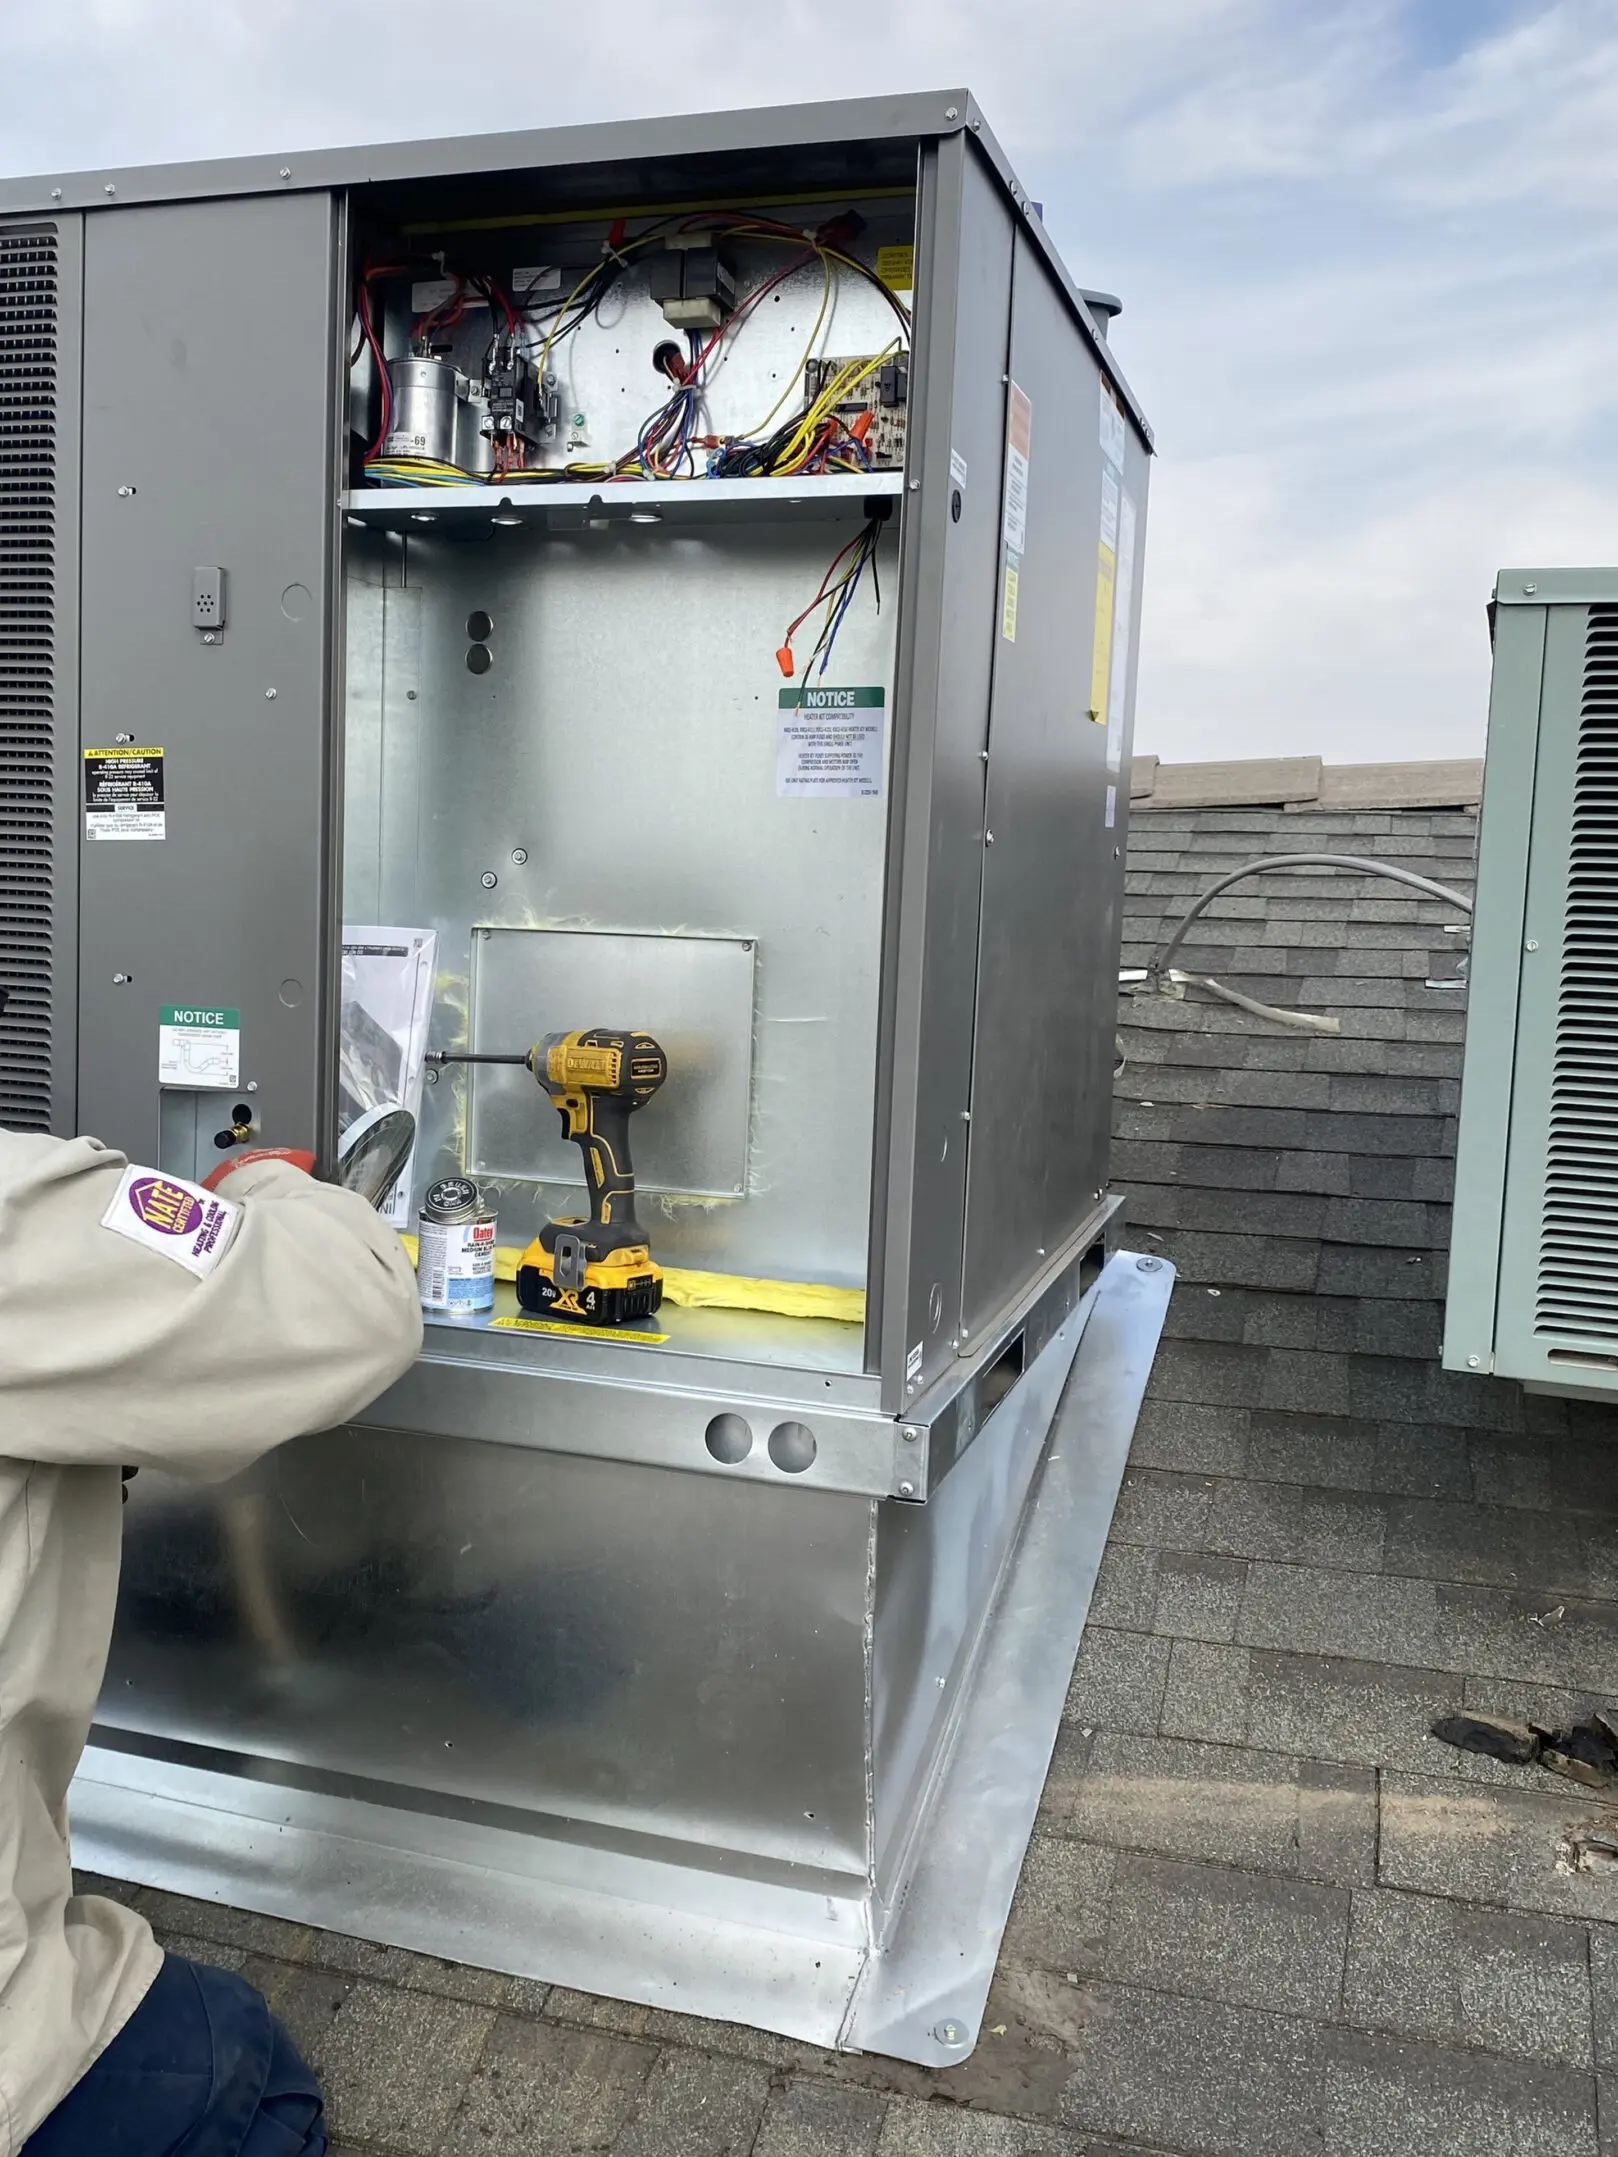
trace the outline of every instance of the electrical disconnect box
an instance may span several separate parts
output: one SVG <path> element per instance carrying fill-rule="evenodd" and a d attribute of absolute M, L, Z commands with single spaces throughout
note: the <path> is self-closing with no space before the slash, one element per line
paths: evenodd
<path fill-rule="evenodd" d="M 1117 1236 L 1106 1149 L 1150 434 L 1104 335 L 972 100 L 962 93 L 0 185 L 0 333 L 30 418 L 4 445 L 0 669 L 18 759 L 0 771 L 8 1006 L 0 1023 L 0 1122 L 96 1135 L 175 1176 L 199 1177 L 245 1144 L 313 1141 L 327 1165 L 369 1118 L 406 1105 L 417 1141 L 388 1218 L 435 1238 L 424 1358 L 352 1428 L 288 1448 L 218 1499 L 143 1474 L 129 1505 L 125 1600 L 102 1719 L 115 1734 L 75 1817 L 110 1871 L 196 1886 L 198 1805 L 215 1824 L 206 1892 L 304 1910 L 333 1878 L 358 1883 L 331 1920 L 425 1947 L 446 1901 L 411 1866 L 456 1867 L 456 1952 L 600 1988 L 766 2017 L 798 2034 L 946 2059 L 929 1979 L 872 1975 L 921 1916 L 928 1831 L 998 1610 L 1025 1606 L 1041 1649 L 1062 1630 L 1008 1590 L 1047 1471 L 1046 1437 Z M 1093 1478 L 1058 1573 L 1080 1622 L 1123 1456 L 1088 1429 L 1063 1471 Z M 990 1832 L 1003 1918 L 1033 1801 Z M 446 1225 L 489 1257 L 475 1301 L 450 1294 Z M 1161 1291 L 1130 1267 L 1126 1307 Z"/>
<path fill-rule="evenodd" d="M 1618 1393 L 1618 811 L 1618 570 L 1501 571 L 1493 597 L 1494 667 L 1482 812 L 1444 1356 L 1448 1368 L 1513 1377 L 1542 1392 L 1605 1395 Z"/>

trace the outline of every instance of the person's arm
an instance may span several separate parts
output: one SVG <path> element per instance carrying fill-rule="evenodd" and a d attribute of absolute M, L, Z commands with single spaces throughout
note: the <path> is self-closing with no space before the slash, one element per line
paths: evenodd
<path fill-rule="evenodd" d="M 214 1196 L 129 1164 L 92 1140 L 54 1141 L 0 1133 L 0 1454 L 50 1463 L 155 1466 L 208 1477 L 228 1475 L 287 1438 L 341 1423 L 406 1370 L 420 1348 L 421 1322 L 414 1274 L 397 1235 L 355 1194 L 316 1182 L 281 1161 L 265 1160 L 228 1176 Z"/>

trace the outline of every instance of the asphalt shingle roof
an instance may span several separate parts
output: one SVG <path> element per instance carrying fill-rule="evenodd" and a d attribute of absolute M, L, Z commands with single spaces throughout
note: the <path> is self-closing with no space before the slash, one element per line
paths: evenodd
<path fill-rule="evenodd" d="M 1292 1034 L 1206 997 L 1125 999 L 1113 1177 L 1129 1193 L 1129 1241 L 1172 1257 L 1180 1273 L 981 2041 L 965 2066 L 937 2074 L 549 1990 L 144 1892 L 139 1899 L 188 1952 L 234 1960 L 264 1986 L 326 2075 L 341 2146 L 369 2157 L 547 2157 L 588 2149 L 625 2157 L 1093 2157 L 1133 2150 L 1183 2157 L 1613 2157 L 1618 2151 L 1618 1924 L 1617 1807 L 1595 1792 L 1449 1750 L 1427 1735 L 1433 1718 L 1464 1706 L 1563 1721 L 1618 1691 L 1618 1435 L 1608 1410 L 1545 1400 L 1437 1366 L 1464 1008 L 1454 909 L 1390 884 L 1298 875 L 1243 884 L 1192 931 L 1184 963 L 1264 1000 L 1338 1016 L 1338 1036 Z M 1291 813 L 1278 808 L 1152 812 L 1131 833 L 1124 965 L 1142 966 L 1165 924 L 1219 873 L 1257 854 L 1315 848 L 1377 855 L 1465 888 L 1475 825 L 1464 813 Z"/>

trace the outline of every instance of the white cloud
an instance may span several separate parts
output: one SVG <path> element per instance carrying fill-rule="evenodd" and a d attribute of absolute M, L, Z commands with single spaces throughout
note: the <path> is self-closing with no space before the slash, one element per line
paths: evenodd
<path fill-rule="evenodd" d="M 1480 0 L 1470 20 L 1449 0 L 915 0 L 895 0 L 828 43 L 826 13 L 801 1 L 690 0 L 677 16 L 647 0 L 576 20 L 515 0 L 449 13 L 435 0 L 172 0 L 0 0 L 0 167 L 38 171 L 971 83 L 1082 282 L 1114 285 L 1127 302 L 1116 344 L 1160 434 L 1148 542 L 1140 719 L 1142 744 L 1181 756 L 1290 748 L 1373 755 L 1475 748 L 1487 689 L 1480 607 L 1500 563 L 1618 556 L 1618 0 Z"/>

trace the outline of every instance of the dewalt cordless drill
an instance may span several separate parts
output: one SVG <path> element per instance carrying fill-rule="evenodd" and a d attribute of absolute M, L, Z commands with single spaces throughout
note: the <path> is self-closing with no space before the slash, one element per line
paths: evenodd
<path fill-rule="evenodd" d="M 524 1309 L 586 1324 L 615 1325 L 653 1315 L 662 1303 L 663 1277 L 635 1215 L 635 1185 L 629 1143 L 629 1117 L 655 1095 L 669 1073 L 666 1055 L 648 1034 L 596 1028 L 548 1035 L 526 1052 L 506 1055 L 431 1052 L 429 1062 L 521 1064 L 530 1070 L 560 1113 L 564 1135 L 580 1144 L 590 1202 L 589 1219 L 550 1222 L 524 1252 L 517 1273 L 518 1301 Z"/>

